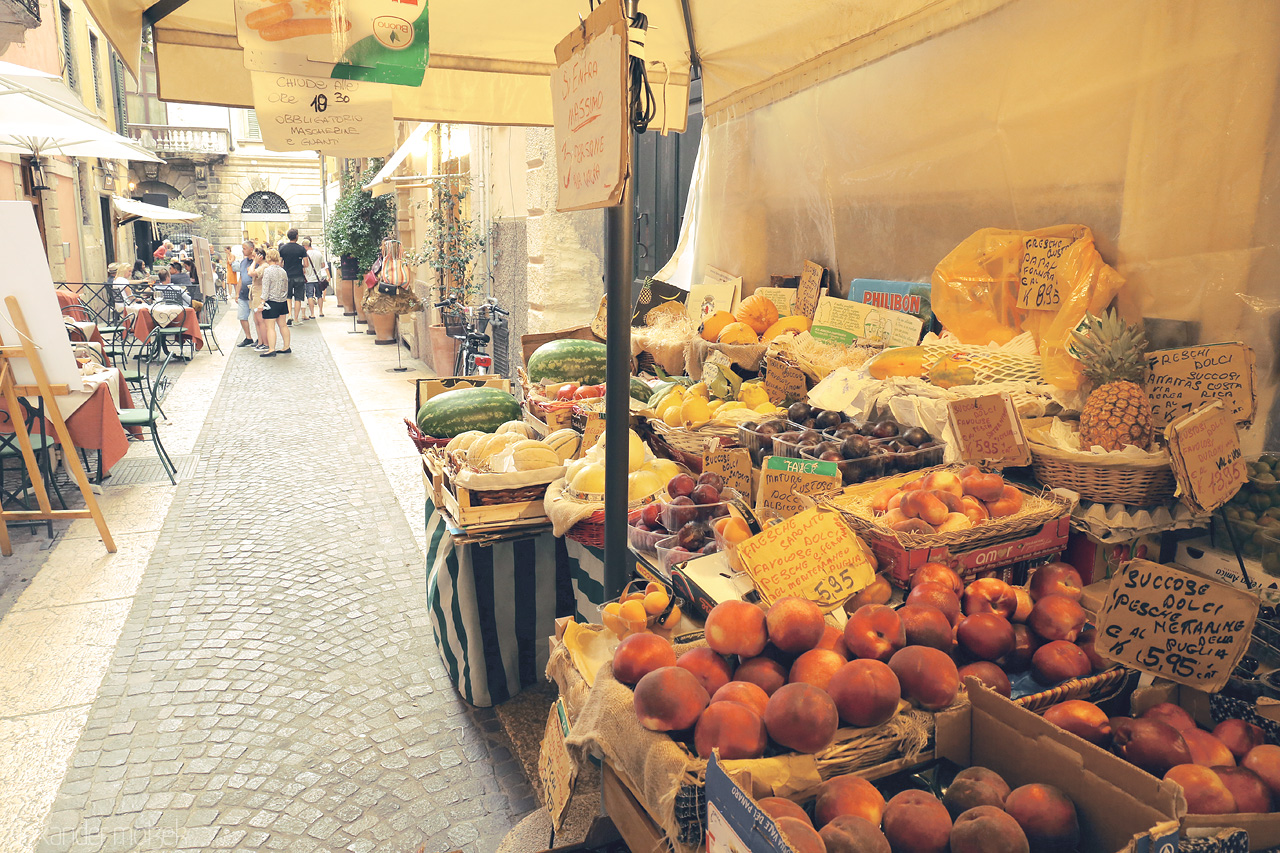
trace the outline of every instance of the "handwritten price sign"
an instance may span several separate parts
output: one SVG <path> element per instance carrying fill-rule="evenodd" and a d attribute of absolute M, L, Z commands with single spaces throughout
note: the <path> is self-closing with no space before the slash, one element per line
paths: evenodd
<path fill-rule="evenodd" d="M 562 821 L 564 810 L 572 794 L 576 777 L 577 765 L 568 751 L 565 740 L 570 730 L 562 699 L 558 698 L 550 710 L 539 755 L 539 772 L 547 807 L 553 822 L 553 830 L 559 830 Z"/>
<path fill-rule="evenodd" d="M 1247 474 L 1234 421 L 1220 400 L 1175 421 L 1165 429 L 1172 464 L 1183 500 L 1193 511 L 1202 514 L 1211 512 L 1229 501 L 1246 481 Z"/>
<path fill-rule="evenodd" d="M 1061 303 L 1056 278 L 1058 261 L 1064 250 L 1075 241 L 1071 238 L 1027 236 L 1024 240 L 1024 255 L 1020 270 L 1020 278 L 1017 305 L 1027 310 L 1057 310 Z"/>
<path fill-rule="evenodd" d="M 1008 392 L 947 402 L 953 431 L 958 438 L 960 459 L 967 462 L 988 464 L 994 467 L 1030 465 L 1031 458 L 1016 410 Z"/>
<path fill-rule="evenodd" d="M 833 512 L 810 509 L 769 528 L 739 545 L 738 554 L 745 569 L 766 601 L 774 601 L 785 596 L 797 596 L 809 599 L 823 607 L 835 607 L 872 582 L 874 573 L 865 553 L 849 528 Z"/>
<path fill-rule="evenodd" d="M 1243 591 L 1163 565 L 1143 560 L 1132 560 L 1114 576 L 1105 601 L 1099 611 L 1096 650 L 1105 658 L 1212 693 L 1223 688 L 1239 659 L 1247 650 L 1258 607 L 1257 599 Z"/>

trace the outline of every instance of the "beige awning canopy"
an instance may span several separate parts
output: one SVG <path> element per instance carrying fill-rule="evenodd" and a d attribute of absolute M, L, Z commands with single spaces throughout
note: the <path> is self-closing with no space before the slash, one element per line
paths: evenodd
<path fill-rule="evenodd" d="M 641 0 L 639 8 L 650 20 L 646 51 L 655 98 L 662 99 L 664 78 L 673 129 L 682 129 L 691 59 L 689 32 L 702 70 L 705 114 L 712 119 L 750 111 L 980 16 L 1010 0 L 788 0 Z M 582 0 L 434 0 L 430 6 L 430 61 L 422 87 L 393 87 L 396 118 L 494 125 L 551 126 L 550 78 L 556 44 L 576 25 L 589 6 Z M 135 74 L 140 60 L 141 31 L 149 8 L 177 7 L 154 22 L 160 96 L 165 100 L 248 108 L 253 106 L 250 80 L 236 36 L 233 0 L 85 0 L 89 10 Z"/>
<path fill-rule="evenodd" d="M 148 221 L 173 223 L 193 221 L 201 218 L 201 214 L 178 210 L 117 196 L 112 196 L 112 204 L 120 216 L 119 221 L 121 225 L 139 219 Z"/>

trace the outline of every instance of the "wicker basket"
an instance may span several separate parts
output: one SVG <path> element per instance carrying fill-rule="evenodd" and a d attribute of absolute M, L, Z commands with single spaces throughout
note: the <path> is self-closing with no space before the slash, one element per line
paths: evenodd
<path fill-rule="evenodd" d="M 1052 688 L 1016 699 L 1014 702 L 1033 712 L 1040 713 L 1051 706 L 1067 700 L 1082 700 L 1097 703 L 1107 700 L 1129 688 L 1131 678 L 1136 683 L 1137 671 L 1121 666 L 1116 666 L 1101 673 L 1081 678 L 1071 679 Z"/>
<path fill-rule="evenodd" d="M 724 439 L 729 439 L 731 444 L 735 442 L 738 434 L 738 426 L 737 422 L 721 421 L 713 421 L 702 427 L 695 429 L 668 426 L 660 420 L 650 418 L 649 422 L 655 432 L 663 438 L 670 447 L 683 453 L 701 458 L 705 452 L 708 441 L 712 439 L 722 439 L 721 444 L 725 443 Z"/>
<path fill-rule="evenodd" d="M 406 418 L 404 420 L 410 438 L 419 452 L 423 452 L 430 448 L 439 447 L 444 447 L 451 440 L 446 438 L 434 438 L 426 436 L 413 422 Z"/>
<path fill-rule="evenodd" d="M 1029 441 L 1033 462 L 1033 472 L 1038 481 L 1052 488 L 1066 488 L 1078 493 L 1082 499 L 1108 504 L 1119 503 L 1131 506 L 1146 506 L 1166 503 L 1174 498 L 1176 482 L 1167 453 L 1145 462 L 1128 459 L 1116 462 L 1098 454 L 1066 451 Z"/>
<path fill-rule="evenodd" d="M 598 550 L 604 548 L 604 521 L 605 515 L 603 510 L 598 510 L 590 516 L 580 521 L 568 530 L 565 535 L 581 544 Z"/>

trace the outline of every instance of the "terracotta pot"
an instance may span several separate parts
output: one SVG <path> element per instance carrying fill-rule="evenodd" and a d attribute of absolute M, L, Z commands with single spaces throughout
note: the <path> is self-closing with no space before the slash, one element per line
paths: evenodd
<path fill-rule="evenodd" d="M 377 336 L 375 343 L 382 345 L 395 344 L 395 327 L 397 314 L 373 313 L 368 315 L 371 326 Z"/>
<path fill-rule="evenodd" d="M 430 345 L 431 366 L 436 373 L 441 376 L 452 376 L 454 370 L 458 341 L 448 336 L 444 324 L 433 324 L 428 327 L 428 338 Z"/>
<path fill-rule="evenodd" d="M 354 305 L 354 296 L 353 292 L 355 284 L 353 280 L 341 279 L 338 284 L 336 295 L 339 304 L 342 308 L 344 316 L 351 316 L 355 314 Z"/>
<path fill-rule="evenodd" d="M 367 295 L 367 291 L 362 283 L 358 286 L 354 287 L 353 291 L 354 307 L 357 317 L 356 323 L 363 324 L 369 322 L 363 308 L 363 298 Z"/>

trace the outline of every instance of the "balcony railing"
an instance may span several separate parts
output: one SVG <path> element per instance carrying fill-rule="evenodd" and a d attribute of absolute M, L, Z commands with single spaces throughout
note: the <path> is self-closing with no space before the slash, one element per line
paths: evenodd
<path fill-rule="evenodd" d="M 159 155 L 181 155 L 185 154 L 226 155 L 230 150 L 230 133 L 224 128 L 181 127 L 129 124 L 128 135 Z"/>
<path fill-rule="evenodd" d="M 0 0 L 0 23 L 18 23 L 28 29 L 38 27 L 41 21 L 40 0 Z"/>

